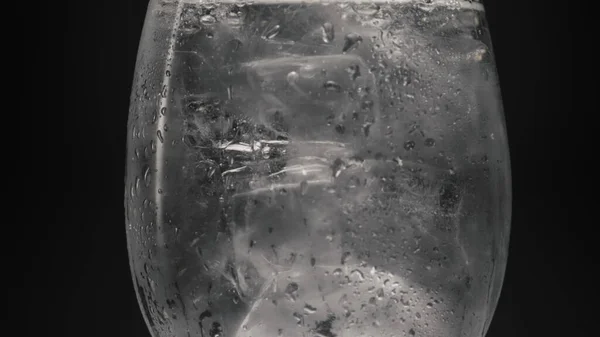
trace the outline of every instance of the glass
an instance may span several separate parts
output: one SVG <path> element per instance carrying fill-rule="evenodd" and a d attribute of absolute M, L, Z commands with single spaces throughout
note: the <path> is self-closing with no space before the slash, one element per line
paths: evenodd
<path fill-rule="evenodd" d="M 145 320 L 153 337 L 406 336 L 484 337 L 497 304 L 507 260 L 511 212 L 510 164 L 502 105 L 490 38 L 481 2 L 451 0 L 366 2 L 314 1 L 233 1 L 151 0 L 149 5 L 139 49 L 130 105 L 125 206 L 129 254 L 133 280 Z"/>

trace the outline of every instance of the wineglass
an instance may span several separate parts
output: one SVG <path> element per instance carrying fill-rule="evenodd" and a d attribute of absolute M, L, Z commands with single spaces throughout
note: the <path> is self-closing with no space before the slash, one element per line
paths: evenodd
<path fill-rule="evenodd" d="M 415 336 L 482 337 L 487 331 L 497 303 L 505 271 L 511 219 L 510 163 L 499 85 L 483 5 L 477 1 L 450 0 L 332 1 L 257 0 L 253 1 L 150 0 L 140 43 L 129 114 L 125 209 L 131 273 L 140 305 L 152 336 L 157 337 L 302 337 Z"/>

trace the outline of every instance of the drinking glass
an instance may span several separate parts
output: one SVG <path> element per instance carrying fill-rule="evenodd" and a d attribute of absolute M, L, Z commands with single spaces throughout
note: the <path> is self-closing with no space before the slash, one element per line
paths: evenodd
<path fill-rule="evenodd" d="M 484 9 L 480 2 L 457 0 L 328 1 L 264 0 L 248 1 L 150 0 L 140 43 L 129 110 L 125 198 L 126 228 L 132 278 L 143 314 L 152 337 L 312 337 L 407 336 L 482 337 L 489 327 L 502 285 L 507 259 L 511 213 L 510 162 L 498 79 Z"/>

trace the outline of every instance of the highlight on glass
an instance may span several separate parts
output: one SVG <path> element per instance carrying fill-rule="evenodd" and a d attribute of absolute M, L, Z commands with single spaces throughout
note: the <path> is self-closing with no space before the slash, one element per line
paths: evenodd
<path fill-rule="evenodd" d="M 136 63 L 129 114 L 125 197 L 126 229 L 132 278 L 144 318 L 152 337 L 351 337 L 368 336 L 483 337 L 490 325 L 502 286 L 507 259 L 511 214 L 510 162 L 499 84 L 484 8 L 480 2 L 456 0 L 324 1 L 261 0 L 253 1 L 150 0 Z"/>

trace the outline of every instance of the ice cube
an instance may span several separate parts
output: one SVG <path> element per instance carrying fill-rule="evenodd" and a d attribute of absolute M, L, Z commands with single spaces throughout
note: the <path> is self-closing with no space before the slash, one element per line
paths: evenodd
<path fill-rule="evenodd" d="M 348 54 L 343 55 L 304 56 L 295 56 L 266 59 L 245 63 L 242 67 L 247 83 L 240 83 L 240 90 L 253 93 L 249 96 L 258 98 L 258 111 L 254 111 L 256 120 L 265 121 L 270 120 L 270 114 L 279 113 L 283 121 L 288 124 L 290 135 L 304 135 L 304 139 L 319 140 L 339 140 L 358 134 L 362 136 L 361 128 L 365 122 L 372 123 L 379 118 L 379 97 L 374 76 L 367 71 L 368 67 L 360 56 Z M 358 76 L 349 76 L 348 69 L 366 69 Z M 342 128 L 346 132 L 339 132 Z"/>

